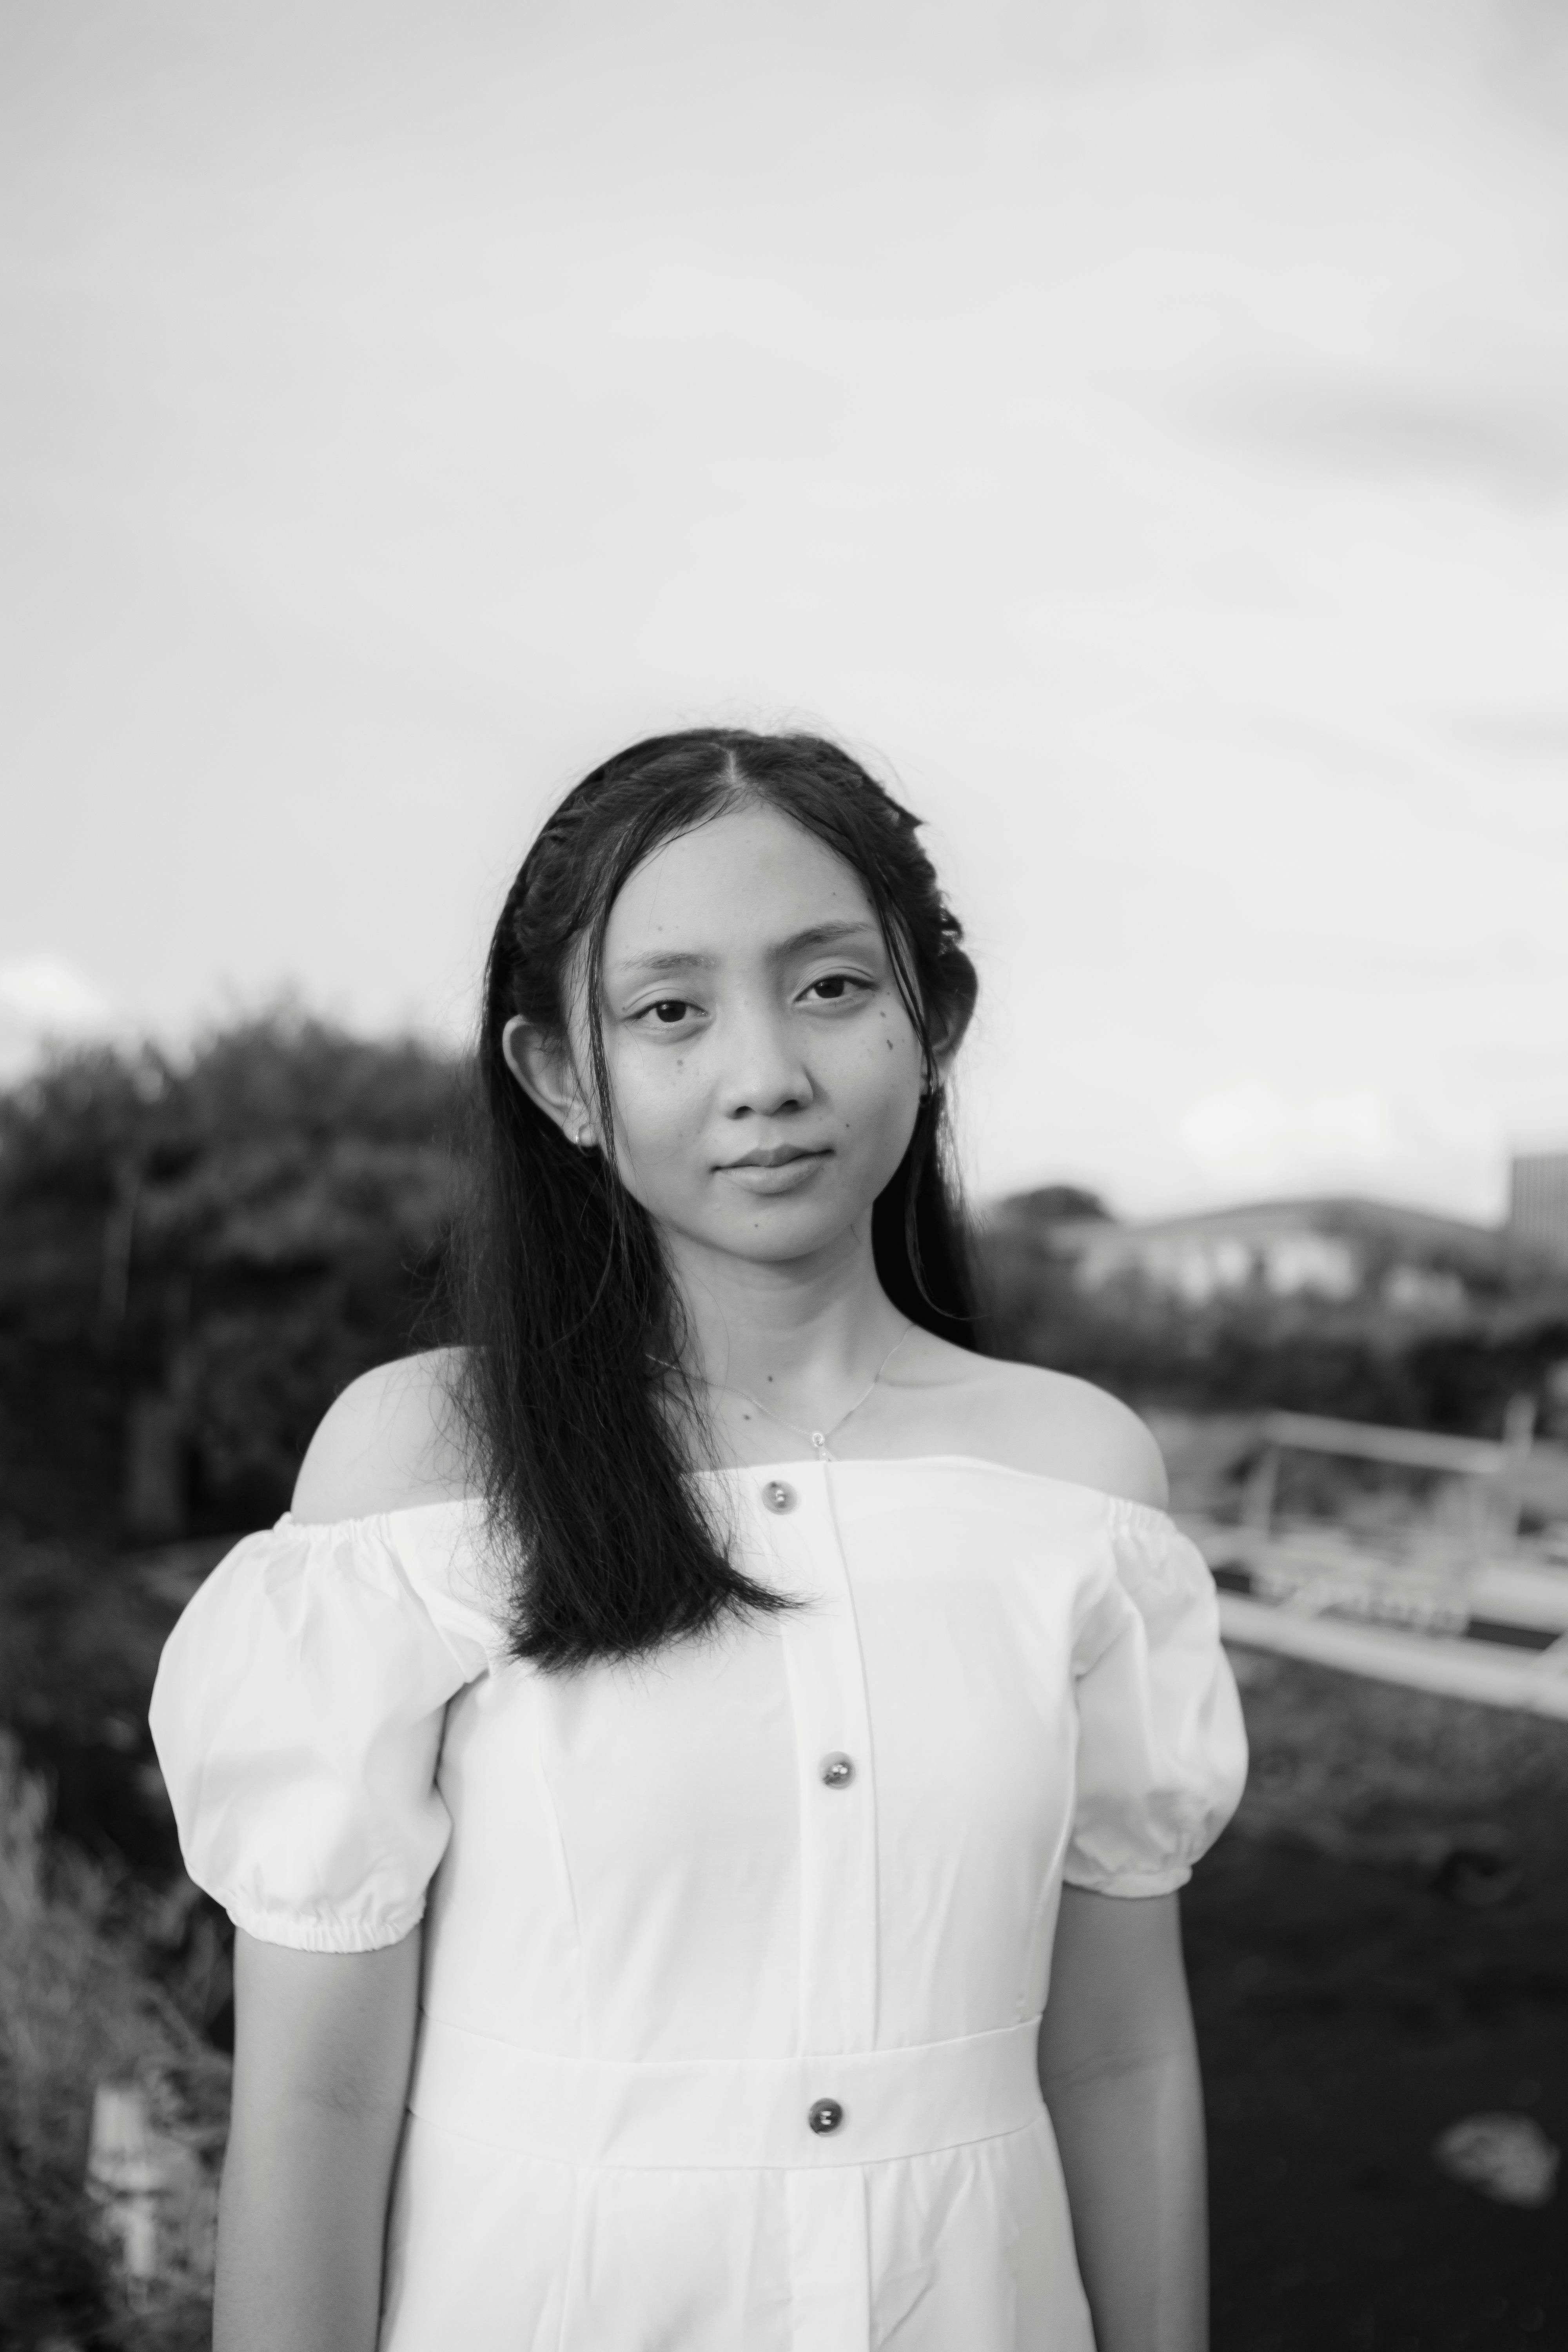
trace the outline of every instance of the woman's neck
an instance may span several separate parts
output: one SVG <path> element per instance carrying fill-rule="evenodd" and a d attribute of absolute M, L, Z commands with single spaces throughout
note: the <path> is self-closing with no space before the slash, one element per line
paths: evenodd
<path fill-rule="evenodd" d="M 678 1235 L 666 1235 L 668 1264 L 685 1315 L 687 1369 L 711 1387 L 751 1398 L 791 1423 L 821 1424 L 864 1391 L 909 1322 L 889 1301 L 876 1275 L 868 1231 L 862 1236 L 851 1234 L 816 1258 L 777 1264 L 742 1260 L 692 1245 Z"/>

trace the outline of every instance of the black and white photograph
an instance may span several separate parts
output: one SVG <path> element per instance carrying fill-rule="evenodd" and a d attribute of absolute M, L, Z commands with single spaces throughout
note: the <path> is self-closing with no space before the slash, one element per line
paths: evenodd
<path fill-rule="evenodd" d="M 1550 0 L 0 0 L 0 2352 L 1568 2352 L 1568 17 Z"/>

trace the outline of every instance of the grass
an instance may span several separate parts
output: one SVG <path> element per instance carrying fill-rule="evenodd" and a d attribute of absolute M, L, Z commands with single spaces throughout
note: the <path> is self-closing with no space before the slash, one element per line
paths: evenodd
<path fill-rule="evenodd" d="M 227 2064 L 146 1971 L 135 1932 L 136 1899 L 124 1882 L 49 1835 L 49 1798 L 43 1780 L 21 1769 L 14 1741 L 0 1733 L 0 2341 L 20 2352 L 190 2352 L 210 2340 L 209 2258 L 198 2229 L 152 2292 L 126 2289 L 85 2183 L 94 2093 L 100 2084 L 136 2084 L 156 2129 L 183 2143 L 209 2178 L 221 2143 L 227 2096 Z"/>
<path fill-rule="evenodd" d="M 1440 2177 L 1431 2157 L 1438 2135 L 1468 2114 L 1500 2110 L 1530 2114 L 1560 2147 L 1568 2137 L 1568 1725 L 1414 1692 L 1252 1651 L 1236 1654 L 1253 1753 L 1253 1778 L 1236 1824 L 1200 1868 L 1184 1900 L 1184 1921 L 1209 2105 L 1215 2240 L 1214 2352 L 1530 2352 L 1568 2341 L 1561 2258 L 1562 2203 L 1536 2212 L 1500 2208 Z"/>

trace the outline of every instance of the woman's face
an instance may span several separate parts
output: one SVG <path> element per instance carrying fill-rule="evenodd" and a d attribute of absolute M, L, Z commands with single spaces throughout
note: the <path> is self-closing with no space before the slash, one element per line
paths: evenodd
<path fill-rule="evenodd" d="M 759 805 L 727 814 L 660 847 L 630 877 L 612 908 L 605 941 L 602 1007 L 621 1180 L 672 1238 L 748 1261 L 780 1262 L 816 1254 L 864 1221 L 905 1153 L 916 1118 L 922 1070 L 921 1042 L 899 993 L 877 919 L 857 873 L 815 837 L 775 811 Z"/>

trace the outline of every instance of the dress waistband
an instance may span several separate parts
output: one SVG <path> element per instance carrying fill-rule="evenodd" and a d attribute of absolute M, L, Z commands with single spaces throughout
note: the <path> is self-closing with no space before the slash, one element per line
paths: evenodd
<path fill-rule="evenodd" d="M 622 2062 L 544 2055 L 444 2022 L 424 2015 L 408 2105 L 415 2116 L 464 2136 L 528 2156 L 576 2165 L 646 2168 L 823 2168 L 914 2156 L 1025 2129 L 1045 2113 L 1037 2073 L 1037 2018 L 1005 2029 L 927 2045 L 826 2056 L 762 2060 Z"/>

